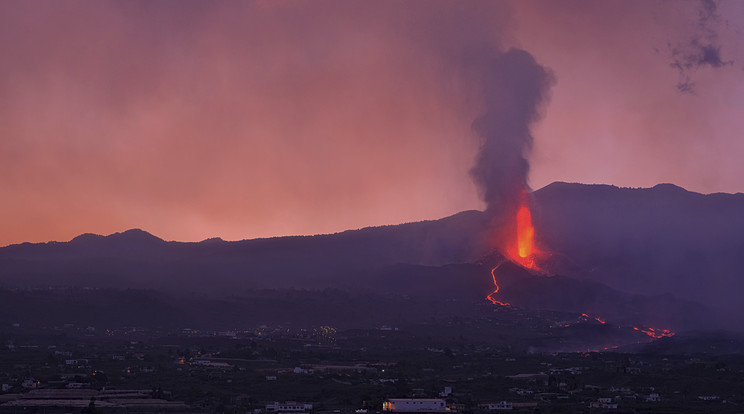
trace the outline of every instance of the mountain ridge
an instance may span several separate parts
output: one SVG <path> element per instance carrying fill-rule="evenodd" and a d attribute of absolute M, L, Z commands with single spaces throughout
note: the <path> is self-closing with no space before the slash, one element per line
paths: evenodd
<path fill-rule="evenodd" d="M 209 239 L 198 242 L 166 241 L 143 230 L 134 229 L 106 236 L 83 234 L 68 242 L 24 243 L 0 248 L 0 285 L 10 287 L 81 286 L 150 289 L 218 295 L 237 293 L 242 289 L 275 288 L 319 289 L 340 286 L 350 289 L 372 285 L 392 266 L 403 265 L 430 267 L 474 263 L 493 250 L 489 237 L 490 220 L 482 211 L 468 210 L 442 219 L 364 228 L 323 235 L 278 237 L 232 241 Z M 606 185 L 588 185 L 557 182 L 533 192 L 533 216 L 538 246 L 570 265 L 557 273 L 579 280 L 593 281 L 623 292 L 654 297 L 670 294 L 677 298 L 731 311 L 744 310 L 736 292 L 744 290 L 744 257 L 737 252 L 744 251 L 744 194 L 699 194 L 671 185 L 660 185 L 646 189 L 627 189 Z M 403 289 L 413 289 L 433 270 L 413 270 L 421 276 Z M 468 279 L 480 291 L 491 282 L 487 273 L 484 281 Z M 389 279 L 385 288 L 395 291 L 395 279 Z M 446 295 L 447 285 L 443 282 L 436 286 Z M 459 279 L 456 273 L 448 273 L 450 278 Z"/>

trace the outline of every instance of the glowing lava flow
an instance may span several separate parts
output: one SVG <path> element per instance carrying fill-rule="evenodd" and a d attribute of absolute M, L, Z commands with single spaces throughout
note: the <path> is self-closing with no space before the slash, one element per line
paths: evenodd
<path fill-rule="evenodd" d="M 655 328 L 645 328 L 633 327 L 634 330 L 642 333 L 654 339 L 657 339 L 665 337 L 671 337 L 676 334 L 672 331 L 667 329 Z M 510 306 L 510 303 L 497 300 L 493 297 L 501 290 L 496 279 L 495 272 L 507 261 L 503 261 L 491 269 L 492 280 L 494 284 L 495 290 L 485 298 L 493 304 L 501 306 Z M 606 325 L 607 321 L 603 318 L 594 315 L 590 315 L 586 313 L 582 313 L 578 320 L 586 322 L 593 321 L 598 323 L 601 325 Z M 573 324 L 568 324 L 561 325 L 565 328 L 571 327 Z M 602 348 L 606 350 L 619 347 L 617 346 Z M 618 326 L 619 329 L 622 326 Z"/>
<path fill-rule="evenodd" d="M 598 322 L 603 325 L 607 322 L 603 319 L 597 316 L 591 316 L 585 313 L 582 313 L 581 318 L 586 321 L 591 320 L 589 319 L 594 320 Z"/>
<path fill-rule="evenodd" d="M 647 335 L 652 338 L 657 339 L 664 337 L 671 337 L 675 335 L 675 333 L 667 329 L 653 328 L 639 329 L 638 327 L 634 327 L 633 329 L 641 332 Z"/>
<path fill-rule="evenodd" d="M 507 247 L 503 250 L 505 258 L 490 270 L 495 290 L 486 297 L 492 304 L 502 306 L 510 306 L 510 303 L 497 300 L 495 297 L 500 291 L 500 287 L 497 281 L 495 273 L 506 261 L 511 261 L 527 269 L 542 272 L 542 271 L 535 261 L 537 256 L 542 254 L 535 248 L 534 241 L 535 230 L 532 224 L 532 216 L 527 202 L 523 200 L 516 213 L 516 244 L 512 244 L 514 239 L 510 237 L 512 242 L 507 243 Z M 652 328 L 646 328 L 632 327 L 637 331 L 642 333 L 654 339 L 673 336 L 676 334 L 668 329 Z M 603 325 L 607 324 L 606 320 L 599 316 L 582 313 L 578 320 L 585 322 L 592 321 Z M 564 327 L 571 327 L 572 323 L 561 325 Z"/>
<path fill-rule="evenodd" d="M 514 239 L 510 237 L 511 241 L 506 244 L 506 248 L 502 250 L 504 256 L 503 260 L 490 270 L 495 290 L 485 298 L 493 304 L 501 306 L 512 306 L 507 302 L 498 301 L 495 297 L 500 291 L 500 287 L 497 281 L 495 273 L 505 262 L 510 261 L 523 267 L 534 271 L 543 272 L 536 262 L 536 257 L 545 255 L 535 248 L 534 241 L 535 230 L 532 224 L 531 212 L 527 203 L 523 201 L 516 214 L 516 244 L 512 244 Z M 632 327 L 633 329 L 655 339 L 674 336 L 676 334 L 668 329 Z M 599 316 L 582 313 L 577 322 L 595 322 L 601 325 L 606 325 L 607 321 Z M 572 323 L 560 325 L 565 328 L 572 327 Z M 602 348 L 606 350 L 619 347 L 615 346 Z"/>
<path fill-rule="evenodd" d="M 494 305 L 507 306 L 511 305 L 507 302 L 502 302 L 497 300 L 493 298 L 494 295 L 499 292 L 500 288 L 496 280 L 495 273 L 495 272 L 503 263 L 503 262 L 491 269 L 491 273 L 495 289 L 492 293 L 487 296 L 486 299 L 490 300 Z"/>
<path fill-rule="evenodd" d="M 535 261 L 534 234 L 535 233 L 530 210 L 526 202 L 524 202 L 517 211 L 516 218 L 516 249 L 512 247 L 506 249 L 507 255 L 511 261 L 520 265 L 528 269 L 538 270 Z M 495 288 L 494 292 L 488 295 L 487 299 L 495 305 L 507 306 L 509 303 L 496 300 L 494 296 L 500 289 L 495 276 L 495 272 L 504 262 L 500 263 L 491 270 L 492 277 Z"/>

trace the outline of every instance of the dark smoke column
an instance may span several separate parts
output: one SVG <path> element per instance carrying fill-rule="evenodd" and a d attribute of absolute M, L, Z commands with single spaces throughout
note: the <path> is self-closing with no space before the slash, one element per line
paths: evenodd
<path fill-rule="evenodd" d="M 491 53 L 475 62 L 477 76 L 482 76 L 480 83 L 485 110 L 473 123 L 473 128 L 482 139 L 471 174 L 487 206 L 486 211 L 497 226 L 512 221 L 520 204 L 528 194 L 529 156 L 532 148 L 533 140 L 530 129 L 532 124 L 539 120 L 541 106 L 547 99 L 549 90 L 556 80 L 551 71 L 537 63 L 531 54 L 523 50 L 511 49 L 504 53 Z"/>

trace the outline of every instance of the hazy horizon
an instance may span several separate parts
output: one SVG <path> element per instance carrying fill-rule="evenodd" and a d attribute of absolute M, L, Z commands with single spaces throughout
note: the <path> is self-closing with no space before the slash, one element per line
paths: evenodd
<path fill-rule="evenodd" d="M 229 239 L 217 234 L 198 239 L 192 239 L 188 240 L 180 239 L 169 239 L 151 231 L 147 228 L 137 227 L 124 228 L 113 231 L 109 233 L 98 233 L 90 231 L 82 231 L 75 234 L 67 239 L 43 240 L 26 240 L 0 245 L 0 248 L 15 245 L 27 243 L 67 242 L 79 236 L 89 234 L 104 237 L 133 230 L 140 230 L 159 238 L 167 242 L 196 243 L 212 239 L 221 239 L 228 242 L 236 241 L 290 237 L 300 237 L 329 235 L 369 228 L 392 226 L 421 222 L 434 221 L 470 211 L 475 211 L 484 212 L 483 208 L 474 208 L 459 211 L 440 217 L 423 218 L 393 223 L 377 223 L 362 225 L 358 227 L 346 228 L 320 233 L 290 234 L 281 234 Z M 701 193 L 684 188 L 673 183 L 660 183 L 647 187 L 626 187 L 605 183 L 586 183 L 559 181 L 555 181 L 533 191 L 538 191 L 552 184 L 561 183 L 575 184 L 587 186 L 602 186 L 615 187 L 619 189 L 650 189 L 660 185 L 670 184 L 683 189 L 689 192 L 705 195 L 718 194 L 728 194 L 733 195 L 744 194 L 740 192 L 734 193 L 723 193 L 719 192 L 707 193 Z"/>
<path fill-rule="evenodd" d="M 529 118 L 529 186 L 537 189 L 554 181 L 603 182 L 626 187 L 646 187 L 665 181 L 702 193 L 744 191 L 742 156 L 744 85 L 741 44 L 744 6 L 741 2 L 586 1 L 424 2 L 207 2 L 198 1 L 106 2 L 39 1 L 1 3 L 0 88 L 5 97 L 0 105 L 0 168 L 3 190 L 0 244 L 69 239 L 83 232 L 110 233 L 137 226 L 172 240 L 199 240 L 217 235 L 228 240 L 290 234 L 319 234 L 353 228 L 439 218 L 464 210 L 485 208 L 470 174 L 480 145 L 473 121 L 485 112 L 477 73 L 465 60 L 485 44 L 497 54 L 518 48 L 551 74 L 553 81 L 537 102 L 538 120 Z"/>

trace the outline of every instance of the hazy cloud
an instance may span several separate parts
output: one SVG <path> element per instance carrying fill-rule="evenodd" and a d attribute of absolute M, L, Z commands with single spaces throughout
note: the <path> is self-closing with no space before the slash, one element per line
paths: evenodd
<path fill-rule="evenodd" d="M 692 28 L 685 38 L 667 42 L 667 50 L 670 60 L 670 66 L 678 70 L 679 80 L 676 88 L 683 93 L 695 94 L 694 72 L 698 69 L 704 67 L 717 68 L 733 65 L 734 60 L 725 60 L 722 56 L 722 45 L 720 40 L 719 31 L 724 30 L 726 25 L 718 12 L 718 3 L 713 0 L 700 0 L 697 11 L 697 19 L 691 23 Z"/>

